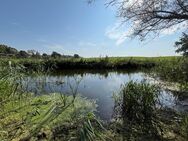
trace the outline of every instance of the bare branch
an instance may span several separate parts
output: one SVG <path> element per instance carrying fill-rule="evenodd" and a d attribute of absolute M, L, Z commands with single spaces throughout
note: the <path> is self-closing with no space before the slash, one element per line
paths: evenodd
<path fill-rule="evenodd" d="M 149 34 L 156 35 L 160 34 L 161 31 L 168 29 L 176 25 L 178 25 L 184 22 L 184 23 L 188 24 L 188 0 L 107 0 L 106 6 L 114 6 L 118 7 L 117 10 L 117 16 L 122 19 L 122 20 L 125 24 L 127 22 L 132 23 L 131 27 L 133 28 L 133 36 L 137 36 L 143 39 Z M 92 1 L 94 0 L 89 0 Z"/>

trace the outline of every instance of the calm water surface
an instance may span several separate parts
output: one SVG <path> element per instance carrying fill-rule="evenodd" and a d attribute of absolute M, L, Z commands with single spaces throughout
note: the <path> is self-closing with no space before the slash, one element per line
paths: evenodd
<path fill-rule="evenodd" d="M 118 93 L 120 90 L 123 84 L 132 80 L 136 81 L 140 81 L 145 79 L 147 78 L 144 72 L 138 72 L 116 71 L 109 71 L 111 72 L 100 71 L 96 72 L 90 71 L 85 72 L 81 71 L 70 71 L 66 70 L 54 75 L 46 75 L 35 77 L 29 77 L 27 78 L 28 84 L 27 89 L 37 94 L 41 94 L 59 92 L 65 94 L 71 94 L 71 91 L 76 89 L 77 85 L 78 87 L 78 92 L 82 97 L 86 97 L 89 99 L 95 99 L 98 106 L 97 109 L 97 115 L 101 117 L 100 118 L 104 120 L 108 120 L 111 119 L 113 112 L 114 101 L 113 100 L 113 93 Z M 160 94 L 160 101 L 164 107 L 176 108 L 176 99 L 172 94 L 165 91 L 164 90 L 161 96 Z"/>

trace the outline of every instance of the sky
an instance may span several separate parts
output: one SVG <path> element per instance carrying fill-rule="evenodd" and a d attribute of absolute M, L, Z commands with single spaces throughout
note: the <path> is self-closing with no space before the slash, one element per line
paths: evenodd
<path fill-rule="evenodd" d="M 119 20 L 116 16 L 116 7 L 105 7 L 105 0 L 98 0 L 94 3 L 90 5 L 87 4 L 86 0 L 0 0 L 0 44 L 5 44 L 20 50 L 29 50 L 33 49 L 43 53 L 45 52 L 49 54 L 53 51 L 59 52 L 62 54 L 70 55 L 77 54 L 84 57 L 114 56 L 166 56 L 179 55 L 175 53 L 174 42 L 180 38 L 182 31 L 178 28 L 175 30 L 164 31 L 159 37 L 142 42 L 137 39 L 131 39 L 124 36 L 130 30 L 128 26 L 119 27 Z"/>

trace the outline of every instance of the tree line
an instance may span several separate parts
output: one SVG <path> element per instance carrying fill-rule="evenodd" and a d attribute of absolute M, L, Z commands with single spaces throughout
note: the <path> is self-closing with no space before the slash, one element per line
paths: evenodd
<path fill-rule="evenodd" d="M 53 51 L 50 55 L 46 53 L 40 54 L 38 51 L 34 50 L 30 50 L 26 51 L 22 50 L 18 51 L 18 50 L 12 47 L 6 46 L 8 45 L 0 44 L 0 57 L 9 57 L 24 58 L 79 58 L 81 57 L 77 54 L 72 55 L 74 56 L 68 55 L 63 55 L 60 53 Z"/>

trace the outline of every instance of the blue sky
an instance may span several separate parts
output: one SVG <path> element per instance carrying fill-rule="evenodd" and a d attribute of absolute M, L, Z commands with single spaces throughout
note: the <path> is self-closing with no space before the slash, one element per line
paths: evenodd
<path fill-rule="evenodd" d="M 181 30 L 173 32 L 165 32 L 159 37 L 152 40 L 148 40 L 145 42 L 141 42 L 136 39 L 131 39 L 123 37 L 122 35 L 129 30 L 127 26 L 120 28 L 117 26 L 119 22 L 116 16 L 115 10 L 112 7 L 106 8 L 103 0 L 97 0 L 93 5 L 88 5 L 85 0 L 0 0 L 0 41 L 1 44 L 6 44 L 21 50 L 35 49 L 42 53 L 43 52 L 51 53 L 53 50 L 64 54 L 68 54 L 72 55 L 77 53 L 84 57 L 95 57 L 108 55 L 109 56 L 161 56 L 178 55 L 173 51 L 175 50 L 173 46 L 175 41 L 178 40 L 181 35 Z"/>

